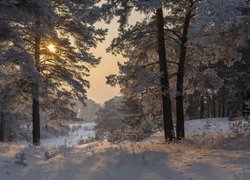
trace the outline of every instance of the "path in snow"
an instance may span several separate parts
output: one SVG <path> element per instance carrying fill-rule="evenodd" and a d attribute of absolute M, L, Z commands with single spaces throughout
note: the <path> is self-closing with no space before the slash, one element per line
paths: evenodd
<path fill-rule="evenodd" d="M 186 142 L 178 144 L 163 144 L 163 134 L 159 133 L 141 142 L 137 143 L 125 142 L 118 144 L 110 144 L 106 142 L 96 142 L 73 147 L 59 146 L 55 148 L 55 145 L 63 144 L 65 137 L 43 140 L 42 142 L 52 147 L 44 146 L 36 147 L 25 145 L 6 143 L 0 143 L 0 179 L 3 180 L 96 180 L 162 180 L 170 179 L 177 180 L 250 180 L 250 139 L 226 139 L 216 148 L 207 148 L 204 144 L 200 146 L 198 141 L 194 139 L 187 139 Z M 229 122 L 225 119 L 208 119 L 209 123 L 205 120 L 195 120 L 186 122 L 186 129 L 188 133 L 203 134 L 197 138 L 204 138 L 204 131 L 223 131 L 228 132 L 229 128 Z M 89 132 L 94 125 L 89 124 L 73 133 L 66 139 L 69 143 L 72 136 L 72 144 L 82 136 L 93 135 Z M 20 162 L 16 155 L 24 153 L 26 166 L 15 162 Z M 55 155 L 48 159 L 45 154 L 48 153 Z M 205 142 L 208 144 L 214 141 L 214 139 L 210 142 L 209 138 Z"/>
<path fill-rule="evenodd" d="M 99 180 L 165 180 L 169 179 L 178 180 L 246 180 L 250 179 L 250 154 L 249 150 L 230 150 L 230 151 L 214 149 L 202 149 L 185 146 L 161 144 L 152 142 L 128 143 L 114 145 L 104 142 L 96 142 L 75 147 L 56 150 L 57 149 L 48 149 L 44 147 L 37 148 L 26 146 L 18 146 L 14 144 L 0 144 L 0 179 L 7 180 Z M 25 153 L 27 166 L 23 166 L 14 162 L 17 161 L 16 154 Z M 56 156 L 48 160 L 45 158 L 44 153 L 47 151 L 57 151 Z M 245 143 L 249 149 L 250 141 L 246 139 Z"/>

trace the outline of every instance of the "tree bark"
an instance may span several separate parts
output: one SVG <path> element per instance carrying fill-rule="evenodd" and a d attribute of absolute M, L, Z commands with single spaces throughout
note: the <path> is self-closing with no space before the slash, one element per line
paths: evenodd
<path fill-rule="evenodd" d="M 213 96 L 213 101 L 212 99 L 213 103 L 213 116 L 215 119 L 216 115 L 216 99 L 214 93 Z"/>
<path fill-rule="evenodd" d="M 224 96 L 225 92 L 225 84 L 224 82 L 222 89 L 222 117 L 225 117 L 226 113 L 225 102 L 225 94 Z"/>
<path fill-rule="evenodd" d="M 200 101 L 200 119 L 203 119 L 204 117 L 204 109 L 205 111 L 204 106 L 204 97 L 202 94 Z"/>
<path fill-rule="evenodd" d="M 218 103 L 218 117 L 221 117 L 221 94 L 219 94 Z"/>
<path fill-rule="evenodd" d="M 0 117 L 0 141 L 3 142 L 5 141 L 5 125 L 4 114 L 1 110 Z"/>
<path fill-rule="evenodd" d="M 39 83 L 34 80 L 32 84 L 32 102 L 33 100 L 32 108 L 32 113 L 33 131 L 33 145 L 39 146 L 40 144 L 40 123 L 39 100 Z M 35 64 L 38 71 L 39 71 L 40 57 L 40 47 L 41 39 L 39 35 L 38 34 L 35 38 Z"/>
<path fill-rule="evenodd" d="M 207 117 L 209 117 L 210 119 L 211 115 L 211 109 L 210 111 L 211 101 L 210 97 L 208 94 L 207 103 Z"/>
<path fill-rule="evenodd" d="M 184 23 L 183 27 L 183 31 L 181 39 L 180 52 L 178 68 L 177 79 L 177 83 L 176 88 L 177 92 L 176 97 L 176 115 L 177 119 L 176 126 L 177 139 L 179 140 L 185 137 L 184 118 L 184 107 L 183 103 L 184 99 L 184 92 L 183 88 L 184 80 L 185 67 L 186 61 L 186 51 L 187 49 L 186 44 L 188 40 L 187 35 L 188 37 L 188 33 L 190 21 L 192 17 L 192 12 L 191 8 L 193 5 L 192 1 L 190 7 L 190 8 L 187 12 Z"/>
<path fill-rule="evenodd" d="M 165 47 L 164 22 L 163 13 L 163 12 L 162 8 L 158 8 L 156 16 L 157 16 L 157 27 L 158 47 L 159 61 L 160 69 L 160 73 L 161 77 L 160 78 L 162 94 L 163 110 L 163 120 L 164 126 L 165 140 L 170 142 L 174 140 L 174 136 L 173 121 L 172 116 L 171 101 L 169 87 L 169 78 L 167 66 L 166 52 Z"/>

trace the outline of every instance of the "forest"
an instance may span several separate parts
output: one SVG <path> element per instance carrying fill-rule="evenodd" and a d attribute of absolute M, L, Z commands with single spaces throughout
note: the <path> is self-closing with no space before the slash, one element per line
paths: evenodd
<path fill-rule="evenodd" d="M 209 176 L 209 170 L 206 175 L 210 179 L 250 179 L 250 144 L 249 140 L 250 132 L 250 0 L 244 0 L 0 0 L 0 153 L 5 152 L 7 147 L 15 151 L 26 151 L 31 154 L 38 148 L 43 153 L 43 139 L 54 137 L 66 137 L 75 132 L 91 131 L 89 138 L 79 134 L 77 145 L 86 145 L 90 152 L 97 151 L 99 156 L 104 153 L 104 162 L 108 164 L 110 156 L 107 151 L 100 151 L 103 147 L 112 149 L 115 158 L 123 161 L 132 154 L 138 154 L 143 160 L 137 163 L 147 164 L 147 157 L 150 163 L 156 160 L 145 155 L 150 150 L 147 139 L 153 139 L 153 153 L 160 152 L 164 154 L 156 154 L 158 158 L 172 152 L 168 152 L 170 148 L 183 152 L 183 157 L 191 161 L 191 154 L 186 154 L 185 149 L 208 145 L 224 142 L 243 145 L 239 156 L 246 158 L 243 174 L 228 175 L 238 169 L 229 170 L 219 176 Z M 120 96 L 115 95 L 112 99 L 106 101 L 101 105 L 88 98 L 87 93 L 92 84 L 88 80 L 92 69 L 97 68 L 100 63 L 109 60 L 102 57 L 97 57 L 92 51 L 104 42 L 110 30 L 114 28 L 113 23 L 118 24 L 118 36 L 114 36 L 105 52 L 124 59 L 118 62 L 119 74 L 112 71 L 105 77 L 107 85 L 120 88 Z M 94 170 L 95 177 L 88 173 L 87 179 L 169 179 L 161 170 L 162 177 L 150 174 L 127 177 L 111 173 L 116 165 L 108 170 L 110 175 L 105 174 L 105 170 L 98 173 Z M 32 160 L 37 156 L 33 155 L 28 164 L 25 152 L 16 156 L 17 162 L 25 167 L 30 163 L 36 163 L 38 169 L 40 166 L 38 160 Z M 56 153 L 46 146 L 45 159 L 55 161 L 64 150 L 57 147 Z M 23 174 L 18 178 L 6 173 L 6 179 L 28 179 L 36 176 Z M 190 176 L 177 177 L 172 179 L 204 179 L 192 172 Z M 37 176 L 43 179 L 74 179 L 73 177 L 63 178 L 59 176 Z M 209 132 L 217 126 L 212 123 L 219 123 L 221 127 L 216 128 L 217 137 L 209 136 Z M 115 153 L 117 148 L 126 149 L 126 153 L 122 151 L 121 160 Z M 195 129 L 203 132 L 190 135 L 190 129 Z M 131 23 L 131 19 L 135 18 L 135 14 L 141 15 L 135 23 Z M 82 163 L 87 170 L 92 165 Z M 82 173 L 75 178 L 81 180 Z M 89 122 L 92 125 L 80 126 Z M 76 151 L 73 144 L 71 152 Z M 65 163 L 65 167 L 74 165 Z M 202 122 L 201 127 L 196 124 Z M 132 159 L 127 162 L 133 164 Z M 0 155 L 0 159 L 5 157 Z"/>

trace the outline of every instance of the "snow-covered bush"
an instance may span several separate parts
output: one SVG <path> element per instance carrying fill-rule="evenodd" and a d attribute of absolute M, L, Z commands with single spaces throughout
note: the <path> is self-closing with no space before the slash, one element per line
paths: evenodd
<path fill-rule="evenodd" d="M 97 115 L 97 119 L 95 120 L 96 124 L 95 128 L 94 129 L 98 138 L 105 138 L 108 133 L 112 133 L 116 131 L 117 130 L 122 130 L 125 128 L 125 124 L 122 121 L 122 115 L 118 110 L 119 106 L 120 107 L 122 100 L 122 98 L 120 97 L 115 97 L 105 102 L 103 108 L 98 111 L 96 115 Z"/>
<path fill-rule="evenodd" d="M 230 127 L 232 134 L 233 137 L 237 137 L 248 136 L 250 135 L 250 121 L 248 120 L 242 119 L 242 118 L 238 120 L 236 120 L 231 122 Z"/>
<path fill-rule="evenodd" d="M 73 125 L 71 129 L 72 132 L 74 132 L 82 128 L 83 127 L 79 124 L 80 125 Z"/>
<path fill-rule="evenodd" d="M 93 142 L 97 140 L 95 137 L 88 137 L 90 138 L 85 139 L 87 138 L 80 138 L 77 143 L 78 145 L 87 144 Z"/>
<path fill-rule="evenodd" d="M 151 119 L 146 117 L 143 111 L 142 107 L 137 100 L 129 98 L 124 100 L 122 97 L 116 97 L 106 102 L 105 102 L 104 106 L 97 114 L 96 124 L 95 129 L 97 139 L 106 139 L 111 142 L 119 142 L 124 140 L 139 141 L 149 136 L 152 132 L 155 126 Z"/>

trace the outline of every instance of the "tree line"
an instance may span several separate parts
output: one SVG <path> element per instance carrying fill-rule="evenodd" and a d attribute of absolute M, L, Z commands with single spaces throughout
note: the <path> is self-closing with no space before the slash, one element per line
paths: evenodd
<path fill-rule="evenodd" d="M 101 60 L 89 51 L 105 39 L 107 29 L 97 28 L 94 23 L 101 21 L 109 23 L 117 16 L 119 25 L 119 36 L 113 40 L 107 51 L 116 54 L 121 54 L 128 60 L 123 64 L 119 64 L 120 74 L 107 76 L 107 83 L 114 85 L 120 84 L 123 96 L 125 97 L 124 106 L 127 110 L 134 106 L 143 111 L 143 119 L 149 118 L 153 121 L 162 118 L 166 141 L 180 140 L 185 137 L 184 119 L 197 117 L 226 116 L 241 109 L 240 105 L 249 92 L 249 42 L 249 0 L 231 0 L 227 1 L 217 0 L 140 0 L 107 0 L 103 1 L 97 0 L 33 0 L 29 1 L 23 0 L 10 1 L 4 0 L 0 2 L 0 79 L 0 125 L 0 134 L 1 140 L 5 139 L 5 129 L 11 128 L 13 132 L 21 128 L 24 120 L 32 119 L 33 139 L 33 145 L 40 145 L 40 129 L 41 119 L 50 119 L 57 122 L 77 117 L 70 107 L 71 99 L 80 99 L 83 103 L 86 98 L 86 89 L 90 86 L 85 77 L 89 75 L 89 68 L 95 68 Z M 143 14 L 143 19 L 134 25 L 129 24 L 129 20 L 135 11 Z M 136 114 L 136 118 L 129 116 L 126 121 L 133 129 L 140 122 Z M 48 45 L 53 45 L 55 51 L 50 51 Z M 174 130 L 174 122 L 176 118 L 176 130 Z"/>

